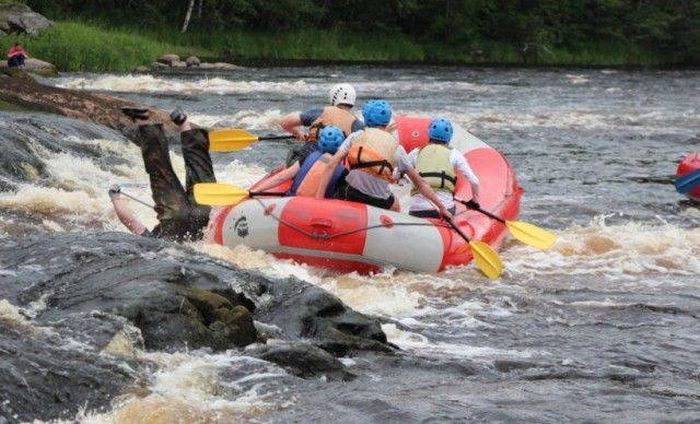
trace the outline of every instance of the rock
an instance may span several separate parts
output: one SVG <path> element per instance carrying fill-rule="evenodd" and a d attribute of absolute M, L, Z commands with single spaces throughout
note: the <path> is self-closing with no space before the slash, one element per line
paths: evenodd
<path fill-rule="evenodd" d="M 277 326 L 289 337 L 297 339 L 314 339 L 318 346 L 338 356 L 343 356 L 354 351 L 369 350 L 391 352 L 392 348 L 387 344 L 387 340 L 378 320 L 371 319 L 350 309 L 335 296 L 315 286 L 291 278 L 284 280 L 271 280 L 265 284 L 266 292 L 272 298 L 267 302 L 258 306 L 255 315 L 256 320 Z"/>
<path fill-rule="evenodd" d="M 246 353 L 259 358 L 276 364 L 282 367 L 289 373 L 302 378 L 325 377 L 331 380 L 336 380 L 346 381 L 351 380 L 354 376 L 346 371 L 344 365 L 329 353 L 308 343 L 296 342 L 275 341 L 264 345 L 255 345 L 250 348 L 246 349 Z"/>
<path fill-rule="evenodd" d="M 200 66 L 201 62 L 199 58 L 195 56 L 191 56 L 187 58 L 185 62 L 186 62 L 187 67 L 196 67 Z"/>
<path fill-rule="evenodd" d="M 276 326 L 286 341 L 273 341 L 268 345 L 253 345 L 240 353 L 278 364 L 294 376 L 346 381 L 354 377 L 329 352 L 359 350 L 363 345 L 377 351 L 385 338 L 376 322 L 351 310 L 336 298 L 307 283 L 291 279 L 280 281 L 242 270 L 169 242 L 133 236 L 125 233 L 50 233 L 1 240 L 0 248 L 3 270 L 0 276 L 0 417 L 9 421 L 72 419 L 80 410 L 90 412 L 108 407 L 116 396 L 136 388 L 138 382 L 152 372 L 154 365 L 134 354 L 138 349 L 185 350 L 201 347 L 214 350 L 230 349 L 255 342 L 254 318 L 269 327 Z M 223 368 L 220 377 L 238 384 L 245 378 L 233 368 Z M 250 373 L 271 372 L 256 360 Z M 32 311 L 33 318 L 12 309 L 13 305 Z M 237 355 L 234 349 L 227 355 Z"/>
<path fill-rule="evenodd" d="M 12 3 L 0 3 L 0 31 L 11 33 L 26 33 L 33 36 L 37 36 L 42 31 L 52 26 L 52 22 L 43 16 L 35 12 L 30 8 L 24 4 Z"/>
<path fill-rule="evenodd" d="M 236 65 L 228 63 L 221 62 L 211 63 L 205 62 L 200 65 L 200 69 L 213 70 L 233 70 L 244 69 L 243 67 Z"/>
<path fill-rule="evenodd" d="M 52 64 L 38 59 L 32 58 L 27 58 L 25 61 L 25 65 L 22 69 L 23 71 L 32 73 L 43 76 L 58 76 L 58 70 L 56 66 Z M 9 69 L 6 59 L 0 62 L 0 69 Z"/>
<path fill-rule="evenodd" d="M 130 367 L 118 364 L 90 349 L 69 349 L 68 345 L 75 342 L 66 337 L 59 337 L 54 333 L 33 327 L 15 328 L 0 322 L 0 401 L 0 422 L 3 417 L 10 422 L 28 422 L 40 417 L 44 419 L 72 419 L 81 407 L 92 410 L 109 406 L 112 400 L 138 377 L 139 373 L 133 369 L 136 365 Z"/>
<path fill-rule="evenodd" d="M 125 106 L 144 107 L 131 101 L 103 94 L 95 94 L 84 91 L 59 88 L 36 83 L 33 79 L 26 77 L 26 73 L 13 68 L 1 69 L 0 71 L 14 76 L 13 78 L 4 78 L 0 86 L 0 101 L 25 109 L 54 113 L 99 124 L 117 130 L 132 140 L 136 140 L 137 128 L 135 123 L 121 113 L 120 108 Z M 168 113 L 155 110 L 151 112 L 155 119 L 163 123 L 167 135 L 170 140 L 179 140 L 177 127 L 170 121 Z"/>
<path fill-rule="evenodd" d="M 170 66 L 173 68 L 175 68 L 182 69 L 187 68 L 187 64 L 185 62 L 181 61 L 173 61 Z"/>
<path fill-rule="evenodd" d="M 49 307 L 35 318 L 38 323 L 52 322 L 72 316 L 100 311 L 125 318 L 141 331 L 146 349 L 171 350 L 202 347 L 222 350 L 254 343 L 257 334 L 252 319 L 276 326 L 287 340 L 306 340 L 332 353 L 341 355 L 360 350 L 391 352 L 378 321 L 351 310 L 336 297 L 315 286 L 296 279 L 274 280 L 218 262 L 185 248 L 160 240 L 136 237 L 122 233 L 78 234 L 69 233 L 35 236 L 9 242 L 0 248 L 5 273 L 0 274 L 0 296 L 21 307 L 43 298 Z M 32 272 L 13 272 L 26 264 L 39 263 L 47 256 L 52 258 L 51 265 Z"/>
<path fill-rule="evenodd" d="M 147 73 L 149 72 L 149 68 L 145 66 L 142 65 L 137 67 L 134 70 L 135 73 Z"/>
<path fill-rule="evenodd" d="M 158 62 L 172 67 L 174 62 L 178 62 L 181 60 L 180 59 L 179 55 L 173 54 L 166 54 L 157 59 L 157 63 Z"/>
<path fill-rule="evenodd" d="M 169 68 L 169 65 L 167 64 L 162 63 L 158 62 L 154 62 L 150 65 L 152 69 L 156 69 L 161 68 L 159 69 Z"/>

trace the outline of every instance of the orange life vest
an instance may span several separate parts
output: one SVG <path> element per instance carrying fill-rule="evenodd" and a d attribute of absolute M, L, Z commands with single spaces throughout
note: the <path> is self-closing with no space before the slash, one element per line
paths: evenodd
<path fill-rule="evenodd" d="M 395 164 L 395 156 L 398 143 L 392 135 L 385 131 L 375 128 L 365 128 L 353 143 L 347 155 L 347 160 L 350 170 L 358 169 L 389 181 L 393 181 L 392 176 Z"/>
<path fill-rule="evenodd" d="M 345 110 L 335 106 L 328 106 L 323 109 L 322 114 L 310 125 L 309 136 L 309 141 L 315 141 L 317 138 L 318 131 L 324 127 L 329 126 L 335 126 L 340 128 L 347 137 L 352 131 L 352 125 L 358 119 L 352 114 Z"/>
<path fill-rule="evenodd" d="M 304 177 L 296 192 L 296 196 L 314 197 L 318 188 L 322 174 L 323 174 L 330 157 L 324 154 L 317 159 Z"/>

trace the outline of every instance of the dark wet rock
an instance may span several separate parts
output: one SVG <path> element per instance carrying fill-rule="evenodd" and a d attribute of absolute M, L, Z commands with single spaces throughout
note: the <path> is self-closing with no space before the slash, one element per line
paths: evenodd
<path fill-rule="evenodd" d="M 182 247 L 159 240 L 135 237 L 122 233 L 97 234 L 78 234 L 40 235 L 6 243 L 0 250 L 6 272 L 0 275 L 0 294 L 14 304 L 24 306 L 41 299 L 48 305 L 36 318 L 38 322 L 56 321 L 72 314 L 83 314 L 100 311 L 124 317 L 142 331 L 146 349 L 173 349 L 207 347 L 218 350 L 249 344 L 255 341 L 257 333 L 252 319 L 278 327 L 287 340 L 307 340 L 332 353 L 341 354 L 362 350 L 390 351 L 378 321 L 353 311 L 337 298 L 317 287 L 295 279 L 273 280 L 254 273 L 239 270 Z"/>
<path fill-rule="evenodd" d="M 270 281 L 266 284 L 267 292 L 271 297 L 268 301 L 260 305 L 255 315 L 258 320 L 276 325 L 286 334 L 294 337 L 316 339 L 320 347 L 338 355 L 345 355 L 355 350 L 364 350 L 391 351 L 391 347 L 387 345 L 387 340 L 378 320 L 371 320 L 347 307 L 335 296 L 317 287 L 295 279 L 289 279 L 280 281 Z"/>
<path fill-rule="evenodd" d="M 108 95 L 48 86 L 40 84 L 25 75 L 27 74 L 12 68 L 5 73 L 13 76 L 0 75 L 0 102 L 4 102 L 31 110 L 53 113 L 73 118 L 96 123 L 118 131 L 134 141 L 137 133 L 137 125 L 120 112 L 120 108 L 128 106 L 135 107 L 142 107 L 143 105 Z M 175 140 L 178 136 L 177 127 L 171 123 L 167 112 L 153 110 L 154 119 L 162 122 L 169 137 Z"/>
<path fill-rule="evenodd" d="M 354 376 L 346 371 L 344 365 L 328 352 L 310 344 L 301 342 L 286 342 L 276 341 L 273 343 L 256 345 L 246 350 L 246 354 L 277 364 L 293 375 L 303 378 L 324 377 L 330 380 L 339 380 L 346 381 L 351 380 Z"/>
<path fill-rule="evenodd" d="M 90 349 L 65 348 L 71 340 L 34 327 L 13 327 L 0 322 L 0 400 L 0 416 L 9 422 L 31 421 L 37 418 L 46 419 L 73 418 L 80 408 L 94 410 L 108 407 L 113 398 L 139 376 L 131 367 L 118 364 Z"/>
<path fill-rule="evenodd" d="M 161 63 L 172 67 L 175 62 L 180 62 L 180 56 L 175 54 L 166 54 L 157 59 L 157 63 Z"/>
<path fill-rule="evenodd" d="M 43 76 L 47 76 L 50 77 L 58 75 L 58 70 L 56 66 L 48 62 L 33 58 L 27 58 L 25 61 L 25 65 L 22 69 L 23 71 Z M 9 69 L 7 61 L 3 60 L 4 61 L 0 61 L 0 69 Z"/>
<path fill-rule="evenodd" d="M 201 62 L 201 61 L 198 57 L 194 56 L 189 56 L 185 61 L 187 67 L 196 67 L 200 66 Z"/>
<path fill-rule="evenodd" d="M 144 365 L 135 353 L 136 349 L 173 351 L 201 348 L 215 351 L 230 350 L 234 356 L 237 348 L 260 340 L 253 320 L 286 340 L 252 347 L 242 352 L 279 365 L 295 376 L 347 381 L 353 377 L 331 353 L 342 353 L 366 349 L 388 351 L 378 322 L 351 310 L 336 298 L 309 284 L 294 280 L 271 280 L 259 274 L 243 271 L 182 246 L 159 240 L 132 236 L 124 233 L 69 233 L 65 234 L 39 234 L 0 242 L 3 271 L 0 275 L 0 298 L 28 312 L 13 326 L 0 323 L 0 398 L 10 400 L 0 405 L 0 415 L 10 420 L 51 419 L 75 416 L 79 407 L 90 411 L 106 406 L 117 395 L 134 386 Z M 61 349 L 68 342 L 71 348 Z"/>
<path fill-rule="evenodd" d="M 0 3 L 0 30 L 9 33 L 25 33 L 34 36 L 38 35 L 42 31 L 51 27 L 53 23 L 43 16 L 35 12 L 26 5 L 17 3 Z"/>

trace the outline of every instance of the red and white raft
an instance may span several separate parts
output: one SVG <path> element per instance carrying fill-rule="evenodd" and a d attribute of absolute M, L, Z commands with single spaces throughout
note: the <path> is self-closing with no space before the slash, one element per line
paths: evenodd
<path fill-rule="evenodd" d="M 456 250 L 466 242 L 441 220 L 418 218 L 358 203 L 338 200 L 301 197 L 256 197 L 222 209 L 214 218 L 210 233 L 216 243 L 231 247 L 241 244 L 271 253 L 280 258 L 290 258 L 299 262 L 346 272 L 356 271 L 363 273 L 378 272 L 387 265 L 411 271 L 431 273 L 444 270 L 448 266 L 466 264 L 473 259 L 469 249 L 461 253 Z M 518 185 L 511 166 L 500 153 L 459 126 L 455 126 L 452 146 L 463 152 L 470 165 L 479 178 L 481 186 L 481 204 L 483 208 L 506 219 L 512 220 L 517 218 L 522 190 Z M 467 236 L 475 240 L 481 240 L 496 248 L 500 247 L 507 233 L 505 226 L 475 211 L 469 210 L 458 203 L 455 222 Z M 400 142 L 408 152 L 428 142 L 429 118 L 396 117 L 397 133 Z M 459 175 L 455 198 L 467 200 L 471 198 L 471 186 Z M 283 191 L 288 187 L 278 187 Z"/>
<path fill-rule="evenodd" d="M 700 168 L 700 152 L 695 152 L 685 156 L 679 164 L 677 168 L 676 177 L 680 178 Z M 697 186 L 685 194 L 692 200 L 696 202 L 700 202 L 700 185 Z"/>

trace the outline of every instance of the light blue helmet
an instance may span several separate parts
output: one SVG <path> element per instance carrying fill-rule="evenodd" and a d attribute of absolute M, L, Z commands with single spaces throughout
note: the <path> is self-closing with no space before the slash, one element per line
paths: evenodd
<path fill-rule="evenodd" d="M 429 139 L 441 142 L 445 144 L 449 144 L 452 138 L 453 134 L 453 128 L 451 123 L 449 120 L 442 118 L 438 118 L 433 120 L 430 124 L 429 129 Z"/>
<path fill-rule="evenodd" d="M 340 145 L 342 144 L 345 139 L 344 134 L 340 128 L 333 126 L 327 126 L 320 130 L 317 143 L 320 150 L 324 153 L 335 154 Z"/>
<path fill-rule="evenodd" d="M 391 120 L 392 110 L 388 102 L 381 100 L 371 100 L 364 104 L 362 112 L 365 123 L 366 126 L 371 127 L 387 126 Z"/>

